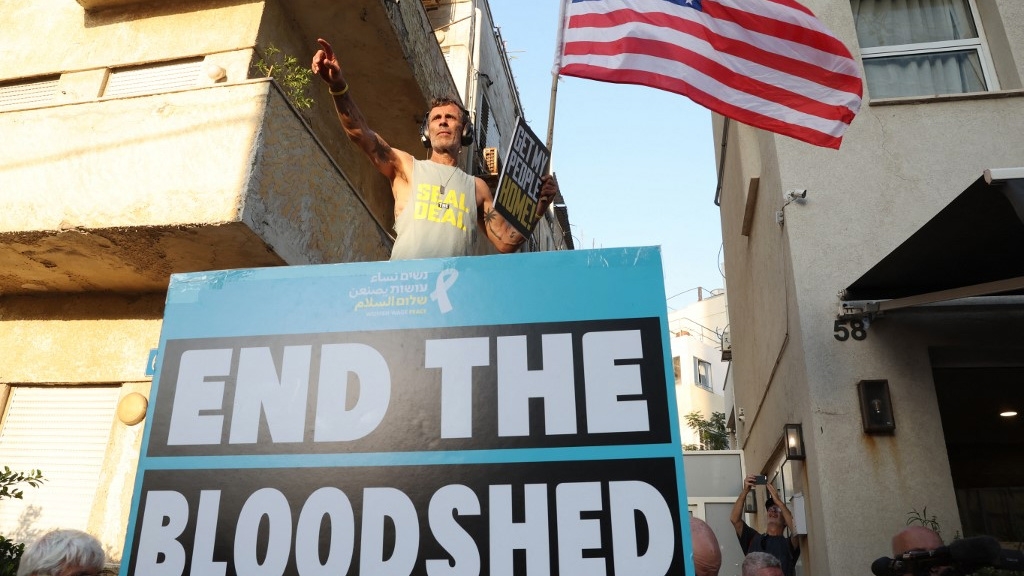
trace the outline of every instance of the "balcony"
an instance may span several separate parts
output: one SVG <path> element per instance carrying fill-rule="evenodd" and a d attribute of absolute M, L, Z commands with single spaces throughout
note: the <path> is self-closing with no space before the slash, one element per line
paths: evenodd
<path fill-rule="evenodd" d="M 5 153 L 0 159 L 0 294 L 99 292 L 157 292 L 165 290 L 170 273 L 217 269 L 387 259 L 391 240 L 341 170 L 272 81 L 256 80 L 154 94 L 87 101 L 0 112 L 0 133 L 5 134 Z"/>

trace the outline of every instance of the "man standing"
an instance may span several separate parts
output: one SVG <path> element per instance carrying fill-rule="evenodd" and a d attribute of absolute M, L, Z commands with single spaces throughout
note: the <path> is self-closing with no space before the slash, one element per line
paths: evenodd
<path fill-rule="evenodd" d="M 757 551 L 770 553 L 780 561 L 785 576 L 793 576 L 795 572 L 795 565 L 800 553 L 799 540 L 796 534 L 796 525 L 791 513 L 782 501 L 773 485 L 767 482 L 766 486 L 769 496 L 765 504 L 768 519 L 766 532 L 760 535 L 742 520 L 744 502 L 747 495 L 755 484 L 756 475 L 748 475 L 744 480 L 744 487 L 736 501 L 730 515 L 730 519 L 734 527 L 741 546 L 745 554 Z M 782 534 L 788 526 L 791 536 L 787 537 Z"/>
<path fill-rule="evenodd" d="M 355 102 L 331 46 L 326 40 L 318 39 L 321 48 L 313 57 L 311 68 L 327 85 L 345 133 L 368 157 L 381 174 L 388 178 L 394 196 L 396 240 L 391 260 L 438 257 L 464 256 L 476 254 L 477 232 L 486 236 L 500 253 L 514 252 L 526 239 L 493 208 L 493 194 L 484 181 L 465 173 L 456 166 L 463 145 L 473 140 L 468 113 L 453 97 L 434 99 L 423 124 L 422 136 L 430 151 L 428 161 L 417 160 L 409 153 L 393 148 L 378 134 L 372 130 Z M 539 217 L 548 208 L 558 191 L 557 181 L 550 175 L 544 175 L 536 210 Z"/>

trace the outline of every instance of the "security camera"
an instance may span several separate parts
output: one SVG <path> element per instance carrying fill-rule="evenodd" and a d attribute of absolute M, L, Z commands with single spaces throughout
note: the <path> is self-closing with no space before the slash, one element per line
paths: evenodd
<path fill-rule="evenodd" d="M 787 202 L 791 202 L 797 200 L 802 200 L 806 199 L 807 195 L 807 189 L 791 189 L 786 192 L 784 197 Z"/>

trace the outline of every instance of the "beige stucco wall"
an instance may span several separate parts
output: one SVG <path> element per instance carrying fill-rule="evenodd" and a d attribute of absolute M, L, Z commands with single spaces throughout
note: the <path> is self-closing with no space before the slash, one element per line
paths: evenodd
<path fill-rule="evenodd" d="M 0 297 L 0 384 L 104 383 L 149 380 L 145 376 L 145 363 L 150 349 L 157 347 L 164 300 L 161 294 L 124 296 L 89 294 L 73 295 L 17 297 Z"/>
<path fill-rule="evenodd" d="M 55 230 L 62 228 L 101 228 L 127 223 L 140 226 L 236 221 L 250 172 L 256 133 L 265 108 L 266 86 L 255 83 L 225 87 L 212 87 L 155 95 L 45 107 L 0 115 L 0 130 L 17 145 L 0 162 L 9 209 L 0 214 L 0 231 Z M 123 188 L 130 181 L 132 190 Z"/>
<path fill-rule="evenodd" d="M 290 265 L 361 261 L 386 260 L 390 254 L 391 241 L 380 219 L 371 217 L 370 208 L 318 140 L 312 137 L 307 125 L 296 121 L 295 113 L 284 97 L 275 89 L 266 93 L 266 108 L 258 134 L 258 142 L 240 218 Z"/>
<path fill-rule="evenodd" d="M 121 386 L 121 397 L 134 391 L 148 397 L 151 379 L 146 374 L 146 363 L 150 350 L 158 347 L 163 305 L 163 294 L 125 296 L 121 295 L 81 294 L 68 296 L 0 297 L 0 387 L 5 395 L 9 384 L 51 385 L 56 384 L 100 384 Z M 88 526 L 80 526 L 99 538 L 113 559 L 118 559 L 123 546 L 144 422 L 129 427 L 116 419 L 112 422 L 110 439 L 99 481 L 100 489 L 95 498 Z"/>
<path fill-rule="evenodd" d="M 130 514 L 139 455 L 141 450 L 145 421 L 130 426 L 116 418 L 112 423 L 111 434 L 98 484 L 98 489 L 86 530 L 101 540 L 108 555 L 108 561 L 119 563 L 124 553 L 123 548 Z M 121 387 L 119 401 L 131 394 L 140 394 L 148 399 L 150 394 L 150 380 L 139 382 L 125 382 Z"/>
<path fill-rule="evenodd" d="M 833 337 L 832 324 L 840 308 L 837 293 L 858 278 L 990 168 L 1023 166 L 1024 133 L 1010 119 L 1024 115 L 1024 99 L 1017 93 L 998 98 L 936 99 L 917 104 L 895 105 L 866 100 L 837 152 L 731 125 L 725 169 L 722 215 L 733 336 L 736 407 L 746 410 L 739 434 L 749 470 L 770 462 L 786 421 L 802 422 L 808 454 L 806 466 L 797 464 L 797 490 L 806 494 L 810 534 L 802 558 L 807 574 L 845 574 L 853 567 L 867 569 L 872 560 L 889 552 L 889 537 L 906 523 L 907 513 L 925 506 L 936 515 L 948 540 L 960 527 L 927 350 L 941 342 L 964 342 L 963 332 L 936 322 L 881 319 L 871 326 L 866 340 L 839 342 Z M 856 393 L 857 380 L 888 378 L 897 421 L 897 435 L 890 437 L 864 435 Z M 1024 18 L 1020 2 L 983 0 L 980 4 L 999 10 L 1018 76 L 1024 65 L 1024 35 L 1015 23 Z M 805 3 L 856 52 L 856 39 L 848 1 L 818 0 Z M 740 235 L 749 176 L 760 176 L 759 196 L 750 238 Z M 988 326 L 980 338 L 994 345 L 1014 338 L 1011 321 Z M 775 212 L 783 207 L 783 192 L 794 188 L 807 190 L 807 201 L 784 207 L 784 226 L 775 224 Z M 715 131 L 720 143 L 721 119 L 716 117 Z M 977 345 L 980 332 L 971 332 L 971 343 Z"/>
<path fill-rule="evenodd" d="M 242 267 L 387 259 L 391 240 L 344 173 L 270 80 L 254 80 L 143 96 L 90 101 L 0 113 L 0 130 L 19 144 L 0 163 L 5 183 L 5 209 L 0 215 L 0 234 L 11 233 L 0 247 L 0 292 L 82 290 L 163 291 L 170 272 Z"/>
<path fill-rule="evenodd" d="M 167 60 L 227 51 L 253 46 L 263 10 L 263 2 L 226 2 L 222 0 L 149 2 L 124 8 L 87 12 L 76 2 L 63 0 L 35 0 L 31 2 L 0 2 L 0 22 L 4 22 L 4 33 L 0 38 L 0 50 L 5 56 L 0 63 L 0 78 L 18 78 L 145 63 L 155 59 Z"/>

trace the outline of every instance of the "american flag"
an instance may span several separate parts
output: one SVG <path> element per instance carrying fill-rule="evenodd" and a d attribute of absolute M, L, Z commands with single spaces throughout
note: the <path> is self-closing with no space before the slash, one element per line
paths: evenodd
<path fill-rule="evenodd" d="M 847 48 L 808 9 L 793 0 L 566 0 L 555 69 L 558 74 L 616 83 L 639 84 L 684 95 L 710 110 L 751 126 L 782 134 L 819 146 L 838 149 L 844 132 L 861 106 L 862 82 L 859 67 Z"/>

